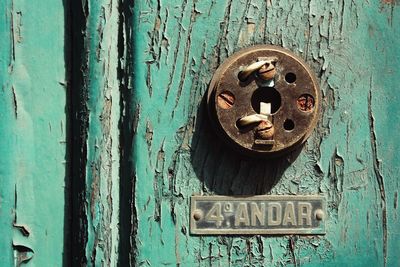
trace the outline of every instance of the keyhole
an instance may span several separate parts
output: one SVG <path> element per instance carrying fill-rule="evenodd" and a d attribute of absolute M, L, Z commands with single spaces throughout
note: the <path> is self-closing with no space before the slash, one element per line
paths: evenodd
<path fill-rule="evenodd" d="M 262 102 L 267 103 L 271 103 L 271 114 L 273 114 L 277 112 L 281 106 L 281 96 L 279 92 L 274 88 L 270 87 L 263 87 L 256 90 L 255 90 L 251 98 L 251 103 L 252 107 L 256 113 L 260 113 L 260 103 Z"/>

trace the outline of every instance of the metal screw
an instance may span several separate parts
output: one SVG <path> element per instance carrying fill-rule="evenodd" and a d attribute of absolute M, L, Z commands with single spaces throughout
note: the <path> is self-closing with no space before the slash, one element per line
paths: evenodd
<path fill-rule="evenodd" d="M 267 121 L 261 121 L 255 130 L 256 130 L 256 136 L 261 139 L 265 140 L 272 139 L 273 136 L 275 131 L 274 126 L 269 120 L 265 120 Z"/>
<path fill-rule="evenodd" d="M 319 209 L 318 208 L 315 212 L 316 219 L 319 220 L 323 220 L 324 218 L 324 214 L 323 210 Z"/>
<path fill-rule="evenodd" d="M 301 95 L 297 100 L 297 103 L 298 107 L 301 111 L 306 112 L 310 111 L 314 108 L 315 102 L 314 97 L 308 94 L 303 94 L 305 95 Z"/>
<path fill-rule="evenodd" d="M 201 219 L 202 215 L 200 211 L 196 210 L 195 212 L 194 210 L 193 217 L 196 221 L 197 221 Z"/>
<path fill-rule="evenodd" d="M 270 80 L 274 78 L 276 74 L 276 70 L 274 64 L 272 63 L 268 63 L 264 65 L 257 71 L 257 76 L 264 80 Z"/>
<path fill-rule="evenodd" d="M 249 65 L 244 68 L 239 72 L 238 77 L 240 81 L 244 82 L 252 75 L 266 64 L 270 63 L 269 62 L 265 60 L 261 60 L 253 63 Z"/>
<path fill-rule="evenodd" d="M 230 92 L 229 91 L 225 91 L 220 94 L 219 94 L 217 98 L 218 106 L 222 108 L 223 109 L 227 109 L 231 108 L 234 104 L 235 103 L 235 99 L 234 95 Z"/>

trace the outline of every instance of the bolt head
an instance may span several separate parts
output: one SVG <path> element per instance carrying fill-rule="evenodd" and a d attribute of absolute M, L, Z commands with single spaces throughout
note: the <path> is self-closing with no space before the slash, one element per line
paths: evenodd
<path fill-rule="evenodd" d="M 271 63 L 269 64 L 264 65 L 258 70 L 257 75 L 258 77 L 264 80 L 271 80 L 275 77 L 276 73 L 276 70 L 274 64 Z"/>
<path fill-rule="evenodd" d="M 232 107 L 234 105 L 235 101 L 235 97 L 232 93 L 228 91 L 225 91 L 218 95 L 217 100 L 218 106 L 223 109 L 228 109 Z"/>
<path fill-rule="evenodd" d="M 196 210 L 195 212 L 194 210 L 193 217 L 193 218 L 197 221 L 201 219 L 202 217 L 202 212 L 198 210 Z"/>
<path fill-rule="evenodd" d="M 308 94 L 303 94 L 305 95 L 301 95 L 297 100 L 297 105 L 300 110 L 304 112 L 309 112 L 313 110 L 315 105 L 315 102 L 314 97 Z"/>
<path fill-rule="evenodd" d="M 319 209 L 318 208 L 315 212 L 315 216 L 317 220 L 323 220 L 325 215 L 323 210 Z"/>
<path fill-rule="evenodd" d="M 256 129 L 256 134 L 258 138 L 265 140 L 272 139 L 273 135 L 274 135 L 275 131 L 273 124 L 269 121 L 265 120 L 267 121 L 264 121 L 260 122 Z"/>

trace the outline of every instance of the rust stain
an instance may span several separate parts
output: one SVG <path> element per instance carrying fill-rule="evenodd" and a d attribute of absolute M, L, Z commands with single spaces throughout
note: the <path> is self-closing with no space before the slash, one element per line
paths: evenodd
<path fill-rule="evenodd" d="M 386 4 L 392 5 L 396 4 L 396 0 L 381 0 L 381 3 Z"/>
<path fill-rule="evenodd" d="M 91 218 L 94 219 L 96 214 L 96 204 L 100 195 L 100 179 L 97 166 L 93 163 L 91 167 L 92 177 L 92 183 L 91 185 L 92 189 L 90 197 L 90 210 Z"/>
<path fill-rule="evenodd" d="M 15 266 L 19 267 L 28 262 L 32 259 L 34 255 L 34 251 L 29 247 L 23 245 L 19 245 L 13 244 L 13 248 L 15 252 L 16 256 L 15 261 L 16 259 Z"/>

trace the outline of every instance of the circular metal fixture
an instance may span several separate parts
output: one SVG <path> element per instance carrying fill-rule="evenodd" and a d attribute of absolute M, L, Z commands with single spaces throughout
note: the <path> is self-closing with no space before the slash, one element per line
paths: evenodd
<path fill-rule="evenodd" d="M 209 113 L 216 130 L 223 140 L 236 150 L 251 156 L 278 156 L 290 151 L 304 143 L 312 132 L 318 120 L 320 111 L 320 90 L 314 74 L 303 60 L 289 51 L 279 47 L 267 45 L 259 45 L 239 51 L 227 59 L 216 71 L 211 81 L 207 98 Z"/>

